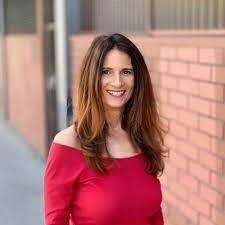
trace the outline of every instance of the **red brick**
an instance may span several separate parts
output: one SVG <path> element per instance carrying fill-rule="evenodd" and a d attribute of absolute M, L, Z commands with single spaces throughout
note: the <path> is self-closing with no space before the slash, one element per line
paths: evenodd
<path fill-rule="evenodd" d="M 224 159 L 225 159 L 225 140 L 217 139 L 218 138 L 213 138 L 212 141 L 212 146 L 211 151 L 215 154 Z"/>
<path fill-rule="evenodd" d="M 187 168 L 187 162 L 188 162 L 186 158 L 187 157 L 185 157 L 180 154 L 179 154 L 173 150 L 173 151 L 170 152 L 170 160 L 173 165 L 184 170 L 188 169 Z"/>
<path fill-rule="evenodd" d="M 216 190 L 224 195 L 225 195 L 225 177 L 223 175 L 219 175 L 213 172 L 211 174 L 211 186 L 216 189 Z"/>
<path fill-rule="evenodd" d="M 162 76 L 158 73 L 156 72 L 151 72 L 150 75 L 153 86 L 154 89 L 154 87 L 159 85 L 160 76 Z"/>
<path fill-rule="evenodd" d="M 169 103 L 170 103 L 175 106 L 176 106 L 185 107 L 183 108 L 187 107 L 187 95 L 173 91 L 170 91 L 169 94 Z"/>
<path fill-rule="evenodd" d="M 164 191 L 164 199 L 172 204 L 176 206 L 176 205 L 179 206 L 183 201 L 178 198 L 174 195 L 174 193 L 169 190 L 168 189 L 165 193 Z"/>
<path fill-rule="evenodd" d="M 200 116 L 199 124 L 200 130 L 209 134 L 213 136 L 215 136 L 221 138 L 223 137 L 223 122 L 219 121 L 217 121 L 214 119 L 209 118 L 202 116 Z"/>
<path fill-rule="evenodd" d="M 156 72 L 157 70 L 157 60 L 153 59 L 148 59 L 150 60 L 146 60 L 146 64 L 148 68 L 148 70 L 150 71 L 150 75 L 152 72 Z"/>
<path fill-rule="evenodd" d="M 216 83 L 223 84 L 225 84 L 225 69 L 224 65 L 223 67 L 215 67 L 215 65 L 212 69 L 212 81 Z"/>
<path fill-rule="evenodd" d="M 211 147 L 211 142 L 212 142 L 211 138 L 207 135 L 195 130 L 190 130 L 189 135 L 190 142 L 199 147 L 206 149 L 210 151 Z"/>
<path fill-rule="evenodd" d="M 157 95 L 160 102 L 167 103 L 168 101 L 168 91 L 166 89 L 162 88 L 158 88 L 157 91 Z"/>
<path fill-rule="evenodd" d="M 211 105 L 211 115 L 213 118 L 220 119 L 224 121 L 225 121 L 225 105 L 224 103 L 220 103 L 212 102 Z"/>
<path fill-rule="evenodd" d="M 159 72 L 166 73 L 168 70 L 168 61 L 164 60 L 155 60 L 153 64 L 153 70 Z"/>
<path fill-rule="evenodd" d="M 154 58 L 159 58 L 160 54 L 160 49 L 158 45 L 148 45 L 147 52 L 149 55 L 149 57 Z M 144 47 L 146 50 L 146 45 Z"/>
<path fill-rule="evenodd" d="M 186 125 L 190 127 L 197 128 L 198 126 L 198 116 L 197 114 L 186 110 L 180 109 L 178 110 L 179 116 L 180 117 L 178 117 L 180 122 L 185 124 Z"/>
<path fill-rule="evenodd" d="M 186 187 L 187 188 L 188 188 L 190 192 L 193 192 L 198 193 L 199 183 L 199 182 L 196 178 L 191 175 L 187 174 L 187 172 L 182 172 L 181 170 L 180 174 L 180 178 L 179 179 L 180 183 Z"/>
<path fill-rule="evenodd" d="M 206 185 L 202 183 L 201 182 L 200 189 L 200 196 L 206 200 L 217 208 L 219 209 L 223 209 L 223 195 L 219 193 L 207 185 Z"/>
<path fill-rule="evenodd" d="M 165 75 L 161 75 L 160 83 L 162 87 L 172 89 L 177 89 L 178 85 L 178 81 L 176 77 Z"/>
<path fill-rule="evenodd" d="M 169 72 L 172 74 L 179 76 L 187 76 L 188 72 L 188 65 L 187 63 L 175 62 L 170 62 L 169 67 Z"/>
<path fill-rule="evenodd" d="M 46 157 L 47 153 L 46 144 L 47 131 L 46 126 L 46 115 L 45 92 L 43 91 L 45 88 L 45 75 L 43 71 L 43 66 L 42 57 L 43 49 L 39 47 L 40 43 L 35 36 L 23 34 L 25 35 L 6 35 L 4 40 L 5 42 L 5 51 L 11 54 L 7 54 L 7 70 L 8 88 L 7 86 L 8 102 L 7 109 L 9 112 L 9 118 L 11 125 L 19 131 L 27 141 L 34 146 L 41 156 Z M 24 110 L 26 106 L 29 110 Z"/>
<path fill-rule="evenodd" d="M 173 182 L 171 179 L 170 185 L 170 189 L 175 195 L 179 197 L 179 199 L 181 199 L 185 201 L 187 201 L 189 196 L 189 194 L 187 190 L 183 187 L 184 186 L 178 183 L 178 182 L 173 180 Z"/>
<path fill-rule="evenodd" d="M 173 165 L 170 164 L 172 163 L 167 163 L 167 166 L 165 168 L 165 173 L 171 181 L 171 179 L 173 180 L 177 180 L 178 174 L 178 168 Z"/>
<path fill-rule="evenodd" d="M 199 51 L 199 61 L 202 63 L 219 64 L 223 64 L 224 62 L 224 54 L 223 49 L 215 48 L 201 48 Z"/>
<path fill-rule="evenodd" d="M 191 64 L 190 67 L 189 76 L 197 80 L 210 81 L 211 79 L 211 68 L 210 66 L 194 64 Z"/>
<path fill-rule="evenodd" d="M 190 159 L 197 160 L 199 159 L 199 149 L 193 145 L 191 144 L 186 141 L 181 140 L 177 139 L 176 141 L 177 147 L 180 151 L 182 155 L 184 155 L 188 158 Z"/>
<path fill-rule="evenodd" d="M 212 221 L 217 225 L 223 225 L 225 221 L 225 213 L 222 211 L 220 211 L 214 208 L 212 208 Z"/>
<path fill-rule="evenodd" d="M 183 78 L 179 80 L 179 89 L 181 92 L 185 92 L 190 94 L 193 95 L 199 95 L 199 83 L 198 81 L 190 80 L 192 79 Z"/>
<path fill-rule="evenodd" d="M 175 136 L 185 139 L 187 138 L 187 127 L 183 125 L 178 123 L 179 122 L 171 121 L 170 124 L 170 128 L 171 134 L 173 134 Z"/>
<path fill-rule="evenodd" d="M 211 103 L 207 100 L 202 99 L 202 98 L 190 96 L 190 103 L 189 108 L 194 111 L 202 114 L 209 115 L 211 114 Z"/>
<path fill-rule="evenodd" d="M 210 204 L 206 201 L 202 199 L 198 196 L 195 194 L 191 194 L 189 195 L 189 199 L 190 205 L 194 208 L 199 212 L 209 217 L 210 217 Z"/>
<path fill-rule="evenodd" d="M 200 214 L 200 221 L 199 225 L 216 225 L 208 218 L 207 218 Z M 221 223 L 220 225 L 222 225 Z"/>
<path fill-rule="evenodd" d="M 181 204 L 178 205 L 179 208 L 184 215 L 189 219 L 195 223 L 193 224 L 197 224 L 198 220 L 198 212 L 191 206 L 184 201 L 182 201 Z"/>
<path fill-rule="evenodd" d="M 168 61 L 162 60 L 161 59 L 158 63 L 158 71 L 161 72 L 167 72 L 168 70 Z"/>
<path fill-rule="evenodd" d="M 222 85 L 218 84 L 208 83 L 200 82 L 199 85 L 199 93 L 201 97 L 203 97 L 214 100 L 219 101 L 223 101 L 224 97 L 224 87 Z"/>
<path fill-rule="evenodd" d="M 193 47 L 178 47 L 177 52 L 177 58 L 180 60 L 193 62 L 197 62 L 198 58 L 198 52 L 197 48 Z"/>
<path fill-rule="evenodd" d="M 222 159 L 217 156 L 216 156 L 209 152 L 202 150 L 200 150 L 200 163 L 205 166 L 209 169 L 219 173 L 222 174 L 223 168 L 223 163 Z"/>
<path fill-rule="evenodd" d="M 167 136 L 166 134 L 165 140 L 164 140 L 166 145 L 170 148 L 173 149 L 177 148 L 176 147 L 176 138 L 173 136 L 169 134 Z"/>
<path fill-rule="evenodd" d="M 175 121 L 178 117 L 178 112 L 176 108 L 172 106 L 166 104 L 162 104 L 160 107 L 160 111 L 163 116 L 169 119 L 175 119 Z"/>
<path fill-rule="evenodd" d="M 211 182 L 209 181 L 210 179 L 210 173 L 209 169 L 202 166 L 192 161 L 190 161 L 189 164 L 189 170 L 192 175 L 202 181 L 207 183 Z"/>
<path fill-rule="evenodd" d="M 175 47 L 171 47 L 163 46 L 164 47 L 160 47 L 160 54 L 161 58 L 170 59 L 176 59 L 176 49 Z"/>

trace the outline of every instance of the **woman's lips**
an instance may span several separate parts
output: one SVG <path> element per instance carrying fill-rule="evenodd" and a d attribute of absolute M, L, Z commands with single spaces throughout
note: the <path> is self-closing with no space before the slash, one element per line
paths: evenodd
<path fill-rule="evenodd" d="M 124 95 L 125 91 L 126 90 L 117 91 L 107 90 L 108 93 L 112 96 L 116 97 L 120 97 Z"/>

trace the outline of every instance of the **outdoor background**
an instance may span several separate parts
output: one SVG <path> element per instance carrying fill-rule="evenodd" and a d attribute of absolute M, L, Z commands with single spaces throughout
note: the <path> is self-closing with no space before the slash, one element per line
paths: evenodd
<path fill-rule="evenodd" d="M 164 174 L 160 177 L 163 199 L 162 207 L 164 215 L 165 225 L 225 225 L 225 0 L 61 0 L 0 0 L 0 168 L 0 225 L 44 225 L 42 193 L 42 179 L 49 148 L 55 134 L 70 124 L 72 115 L 71 96 L 73 86 L 82 58 L 94 37 L 100 34 L 118 32 L 127 36 L 139 47 L 145 58 L 154 87 L 161 118 L 170 129 L 164 143 L 170 148 L 169 157 L 166 161 Z"/>

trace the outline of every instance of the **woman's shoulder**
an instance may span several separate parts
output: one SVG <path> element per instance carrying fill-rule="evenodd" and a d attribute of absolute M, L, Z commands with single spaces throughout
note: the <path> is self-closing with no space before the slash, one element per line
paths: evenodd
<path fill-rule="evenodd" d="M 81 149 L 81 147 L 77 138 L 76 135 L 74 128 L 74 125 L 72 125 L 62 130 L 56 134 L 53 140 L 53 144 L 58 144 L 69 147 L 79 150 Z"/>
<path fill-rule="evenodd" d="M 76 139 L 73 131 L 73 127 L 71 126 L 57 133 L 54 138 L 50 147 L 47 159 L 46 166 L 46 171 L 45 176 L 50 178 L 53 177 L 56 179 L 61 179 L 61 177 L 64 179 L 69 177 L 70 180 L 71 176 L 73 176 L 74 177 L 78 175 L 84 167 L 84 160 L 80 150 L 79 152 L 77 148 Z"/>
<path fill-rule="evenodd" d="M 48 157 L 47 157 L 49 162 L 54 162 L 55 165 L 59 165 L 59 168 L 62 163 L 66 161 L 68 165 L 76 163 L 80 160 L 82 155 L 80 150 L 81 150 L 80 146 L 76 138 L 75 131 L 74 133 L 73 125 L 62 130 L 56 134 L 52 142 L 49 150 Z"/>

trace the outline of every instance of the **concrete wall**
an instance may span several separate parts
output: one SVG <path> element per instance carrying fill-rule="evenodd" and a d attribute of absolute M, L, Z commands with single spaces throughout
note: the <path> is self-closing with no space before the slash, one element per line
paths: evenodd
<path fill-rule="evenodd" d="M 129 36 L 140 49 L 144 56 L 150 72 L 154 86 L 159 106 L 160 113 L 164 121 L 168 123 L 170 130 L 166 138 L 166 144 L 170 149 L 170 157 L 166 161 L 166 168 L 163 176 L 160 178 L 162 186 L 163 198 L 163 208 L 166 225 L 222 225 L 225 220 L 225 101 L 225 49 L 224 45 L 225 41 L 224 32 L 205 33 L 197 34 L 186 32 L 173 33 L 157 32 L 144 36 Z M 74 78 L 79 68 L 80 62 L 92 40 L 95 35 L 93 34 L 75 35 L 71 40 L 73 70 Z"/>
<path fill-rule="evenodd" d="M 34 35 L 7 35 L 6 38 L 7 66 L 8 88 L 8 102 L 9 120 L 14 127 L 39 151 L 43 157 L 46 153 L 46 127 L 45 84 L 43 69 L 42 54 L 39 41 L 38 36 Z"/>

